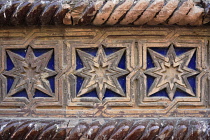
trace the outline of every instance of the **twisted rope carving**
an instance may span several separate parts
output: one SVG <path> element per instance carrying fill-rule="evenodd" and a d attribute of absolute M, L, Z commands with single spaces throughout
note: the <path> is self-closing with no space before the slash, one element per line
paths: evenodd
<path fill-rule="evenodd" d="M 151 25 L 159 25 L 157 24 L 171 25 L 175 24 L 180 25 L 200 25 L 205 24 L 209 22 L 210 10 L 209 2 L 205 2 L 196 3 L 191 0 L 186 0 L 182 1 L 178 0 L 170 0 L 166 2 L 165 0 L 126 0 L 122 1 L 118 0 L 107 0 L 109 1 L 101 0 L 92 1 L 88 0 L 74 1 L 65 4 L 60 1 L 35 1 L 33 2 L 23 2 L 19 1 L 7 2 L 0 2 L 0 25 L 42 25 L 58 25 L 62 24 L 71 25 L 142 25 L 146 24 Z"/>
<path fill-rule="evenodd" d="M 38 24 L 45 25 L 54 24 L 58 25 L 59 24 L 63 24 L 63 22 L 62 21 L 65 15 L 68 11 L 68 9 L 63 6 L 60 2 L 54 1 L 53 2 L 47 1 L 37 1 L 33 3 L 27 2 L 13 1 L 15 2 L 0 3 L 0 25 L 25 25 L 23 24 L 32 25 L 40 25 Z"/>
<path fill-rule="evenodd" d="M 179 1 L 181 0 L 170 0 L 167 2 L 164 0 L 135 0 L 115 1 L 109 0 L 111 1 L 98 1 L 90 3 L 86 1 L 78 2 L 66 15 L 64 19 L 64 24 L 71 25 L 86 25 L 90 24 L 97 25 L 142 25 L 146 24 L 151 25 L 159 25 L 157 24 L 171 25 L 175 24 L 182 25 L 199 25 L 203 24 L 204 12 L 206 11 L 202 7 L 191 0 Z"/>
<path fill-rule="evenodd" d="M 0 140 L 8 140 L 6 139 L 15 140 L 43 140 L 47 139 L 54 140 L 106 140 L 150 140 L 155 139 L 159 140 L 176 139 L 182 140 L 184 139 L 188 140 L 203 139 L 210 139 L 209 131 L 210 132 L 209 120 L 202 121 L 184 120 L 151 120 L 129 121 L 130 120 L 114 121 L 114 120 L 106 122 L 102 124 L 98 122 L 94 122 L 89 124 L 85 122 L 81 122 L 76 125 L 77 126 L 71 127 L 63 125 L 64 122 L 60 121 L 38 120 L 1 120 L 0 125 Z"/>

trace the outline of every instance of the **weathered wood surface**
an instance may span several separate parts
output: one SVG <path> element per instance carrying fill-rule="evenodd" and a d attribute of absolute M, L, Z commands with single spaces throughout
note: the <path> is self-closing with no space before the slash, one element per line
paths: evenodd
<path fill-rule="evenodd" d="M 195 120 L 191 119 L 138 119 L 134 120 L 130 119 L 118 120 L 103 120 L 103 119 L 92 121 L 94 120 L 86 120 L 78 122 L 77 120 L 75 123 L 75 119 L 65 120 L 42 120 L 44 119 L 34 120 L 29 119 L 21 120 L 12 120 L 0 120 L 0 140 L 44 140 L 48 139 L 53 140 L 153 140 L 151 139 L 160 140 L 196 140 L 200 139 L 207 140 L 210 138 L 209 132 L 210 130 L 209 119 L 199 119 Z"/>
<path fill-rule="evenodd" d="M 20 25 L 63 25 L 61 24 L 70 25 L 92 25 L 101 26 L 105 25 L 110 26 L 116 25 L 121 26 L 129 25 L 127 26 L 154 25 L 189 25 L 194 26 L 206 24 L 209 22 L 209 5 L 210 5 L 208 1 L 200 0 L 201 1 L 185 0 L 182 1 L 178 0 L 114 0 L 105 1 L 103 0 L 92 1 L 88 0 L 72 1 L 49 1 L 45 0 L 39 1 L 20 1 L 16 0 L 14 1 L 8 1 L 0 2 L 0 25 L 11 25 L 15 26 Z"/>

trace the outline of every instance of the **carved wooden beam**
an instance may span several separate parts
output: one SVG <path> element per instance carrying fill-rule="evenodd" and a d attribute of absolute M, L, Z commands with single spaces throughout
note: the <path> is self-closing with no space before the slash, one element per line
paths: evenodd
<path fill-rule="evenodd" d="M 209 23 L 210 9 L 210 1 L 182 0 L 184 1 L 176 0 L 114 0 L 116 1 L 110 0 L 111 1 L 99 0 L 95 1 L 87 0 L 76 1 L 76 0 L 69 1 L 62 0 L 64 1 L 38 1 L 34 0 L 30 1 L 20 1 L 16 0 L 14 1 L 10 1 L 0 2 L 0 25 L 52 25 L 63 25 L 61 24 L 70 25 L 99 25 L 97 26 L 105 25 L 110 26 L 115 25 L 128 26 L 151 25 L 160 25 L 158 24 L 167 25 L 193 25 L 191 26 L 201 25 Z"/>
<path fill-rule="evenodd" d="M 103 140 L 152 140 L 152 139 L 163 140 L 174 139 L 181 140 L 185 139 L 186 140 L 205 139 L 206 140 L 210 138 L 209 134 L 210 130 L 209 119 L 199 119 L 195 120 L 189 119 L 184 120 L 182 119 L 141 119 L 131 120 L 133 119 L 125 120 L 104 120 L 100 119 L 95 121 L 89 120 L 76 123 L 75 120 L 77 119 L 63 120 L 48 120 L 44 119 L 36 120 L 27 119 L 21 120 L 4 120 L 2 119 L 0 123 L 0 140 L 8 140 L 6 139 L 14 140 L 22 140 L 20 139 L 29 140 L 34 140 L 32 139 L 41 140 L 47 139 L 54 140 Z"/>
<path fill-rule="evenodd" d="M 10 1 L 0 2 L 0 108 L 0 140 L 131 140 L 166 140 L 170 139 L 185 140 L 210 139 L 210 109 L 209 91 L 210 69 L 210 28 L 204 25 L 210 25 L 210 0 L 204 0 L 76 0 L 62 0 L 58 1 L 46 0 L 12 0 Z M 77 25 L 82 26 L 88 25 L 99 26 L 125 26 L 160 25 L 168 27 L 150 27 L 146 28 L 136 27 L 88 27 L 76 28 Z M 109 89 L 106 83 L 112 87 L 112 91 L 121 97 L 105 99 L 105 90 Z M 125 75 L 126 90 L 122 89 L 122 85 L 115 81 Z M 77 76 L 86 80 L 77 92 Z M 175 97 L 175 93 L 178 89 L 185 92 L 188 96 Z M 166 89 L 166 96 L 152 96 L 163 89 Z M 85 97 L 91 90 L 96 90 L 96 97 Z M 68 25 L 68 26 L 26 27 L 34 25 Z M 195 28 L 181 27 L 170 27 L 176 25 L 204 26 Z M 38 88 L 45 95 L 35 97 L 35 92 Z M 149 75 L 155 79 L 150 86 L 147 85 Z M 119 48 L 110 55 L 106 54 L 106 49 L 113 50 Z M 126 69 L 117 67 L 121 59 Z M 16 94 L 22 90 L 26 91 L 26 95 L 22 96 Z M 49 85 L 49 77 L 55 78 L 54 83 Z M 80 62 L 86 64 L 81 68 L 76 69 Z M 191 86 L 188 81 L 190 77 L 194 78 Z M 88 50 L 95 50 L 96 54 L 92 55 Z M 150 63 L 155 63 L 154 67 L 148 67 Z M 194 68 L 189 67 L 191 61 Z M 154 120 L 148 117 L 157 117 Z M 53 66 L 48 69 L 48 64 Z M 193 86 L 197 87 L 194 92 Z M 15 28 L 10 26 L 20 26 Z M 163 49 L 159 53 L 158 49 Z M 166 55 L 161 54 L 166 51 Z M 10 69 L 10 65 L 15 65 Z M 10 82 L 11 78 L 15 82 Z M 98 79 L 94 79 L 97 75 Z"/>

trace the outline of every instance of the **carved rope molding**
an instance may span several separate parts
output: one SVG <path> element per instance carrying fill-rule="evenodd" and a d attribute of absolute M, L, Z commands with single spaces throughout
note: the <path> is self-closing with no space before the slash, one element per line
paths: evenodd
<path fill-rule="evenodd" d="M 137 26 L 146 24 L 149 25 L 157 25 L 161 24 L 166 25 L 191 25 L 193 26 L 207 24 L 210 20 L 210 1 L 176 0 L 114 0 L 116 1 L 110 0 L 109 1 L 101 0 L 93 1 L 89 0 L 71 1 L 67 0 L 59 1 L 40 1 L 36 0 L 26 1 L 12 1 L 0 2 L 0 25 L 47 25 L 52 24 L 58 25 L 62 24 L 69 25 L 120 25 L 135 25 Z"/>
<path fill-rule="evenodd" d="M 195 120 L 189 119 L 185 120 L 179 119 L 167 119 L 163 120 L 157 119 L 128 120 L 99 120 L 88 122 L 82 121 L 78 123 L 74 123 L 74 119 L 69 120 L 34 120 L 27 119 L 23 120 L 1 120 L 0 125 L 0 140 L 8 140 L 6 139 L 14 140 L 43 140 L 47 139 L 54 140 L 113 140 L 153 140 L 151 139 L 160 140 L 166 140 L 170 139 L 181 140 L 192 140 L 203 139 L 207 140 L 210 138 L 209 134 L 210 130 L 209 120 Z"/>

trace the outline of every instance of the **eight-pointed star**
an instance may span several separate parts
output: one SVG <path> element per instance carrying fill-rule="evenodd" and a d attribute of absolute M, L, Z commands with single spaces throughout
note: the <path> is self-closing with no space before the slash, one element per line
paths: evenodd
<path fill-rule="evenodd" d="M 149 75 L 156 78 L 155 79 L 152 85 L 149 90 L 148 96 L 152 95 L 165 88 L 166 88 L 166 92 L 167 92 L 170 99 L 172 100 L 177 89 L 178 88 L 192 96 L 196 96 L 195 95 L 189 83 L 187 78 L 197 74 L 199 72 L 192 69 L 188 68 L 188 65 L 192 57 L 195 52 L 195 49 L 190 50 L 178 56 L 176 54 L 173 45 L 171 45 L 168 51 L 166 56 L 164 56 L 150 49 L 148 49 L 149 52 L 151 56 L 155 66 L 154 68 L 150 68 L 144 72 Z"/>
<path fill-rule="evenodd" d="M 51 70 L 47 68 L 47 65 L 52 55 L 53 51 L 54 50 L 51 50 L 45 53 L 38 57 L 35 56 L 31 47 L 29 46 L 27 50 L 27 52 L 25 58 L 9 50 L 7 50 L 7 52 L 14 65 L 14 67 L 12 70 L 3 72 L 4 75 L 9 76 L 14 78 L 14 81 L 10 90 L 7 96 L 11 96 L 24 89 L 26 89 L 26 90 L 29 100 L 32 99 L 35 93 L 35 89 L 37 89 L 50 96 L 53 96 L 49 81 L 46 79 L 49 77 L 56 75 L 56 72 Z"/>
<path fill-rule="evenodd" d="M 118 67 L 118 65 L 125 51 L 125 49 L 121 49 L 118 51 L 107 56 L 106 55 L 102 46 L 99 46 L 96 57 L 93 56 L 85 52 L 78 49 L 77 52 L 83 63 L 84 67 L 78 70 L 77 70 L 75 74 L 79 76 L 84 78 L 84 81 L 80 90 L 77 96 L 81 96 L 95 89 L 96 89 L 97 94 L 99 99 L 102 100 L 104 96 L 106 89 L 109 89 L 122 96 L 126 96 L 121 86 L 118 81 L 118 77 L 120 77 L 127 74 L 129 72 L 126 70 L 122 69 Z"/>

